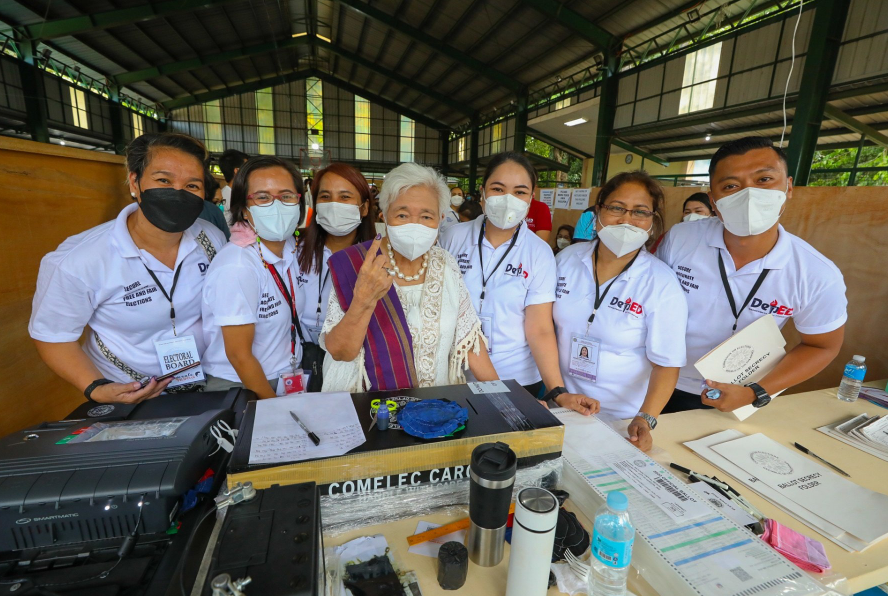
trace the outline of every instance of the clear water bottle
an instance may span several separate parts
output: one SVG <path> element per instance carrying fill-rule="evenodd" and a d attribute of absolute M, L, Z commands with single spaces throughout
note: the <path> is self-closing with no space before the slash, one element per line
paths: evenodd
<path fill-rule="evenodd" d="M 594 522 L 590 562 L 592 567 L 588 580 L 589 596 L 625 596 L 627 580 L 635 534 L 635 530 L 628 513 L 628 499 L 621 491 L 614 491 L 608 494 L 606 503 L 597 511 Z"/>
<path fill-rule="evenodd" d="M 845 366 L 842 380 L 839 387 L 837 396 L 841 400 L 848 402 L 855 402 L 858 398 L 861 386 L 866 372 L 865 357 L 858 355 L 854 355 L 851 361 Z"/>

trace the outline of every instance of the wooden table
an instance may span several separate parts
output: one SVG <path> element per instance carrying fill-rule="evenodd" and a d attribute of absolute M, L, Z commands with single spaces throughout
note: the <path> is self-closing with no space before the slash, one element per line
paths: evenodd
<path fill-rule="evenodd" d="M 851 404 L 837 400 L 835 389 L 778 397 L 765 409 L 741 423 L 732 416 L 709 410 L 700 410 L 662 416 L 654 434 L 656 450 L 650 455 L 664 466 L 672 461 L 707 475 L 716 475 L 730 483 L 767 515 L 798 531 L 822 542 L 835 572 L 847 577 L 847 583 L 837 587 L 844 593 L 852 594 L 888 581 L 888 539 L 861 553 L 848 553 L 793 517 L 789 516 L 742 485 L 739 481 L 711 465 L 684 446 L 684 442 L 701 438 L 733 427 L 747 434 L 761 432 L 782 443 L 799 442 L 848 472 L 855 483 L 888 495 L 888 463 L 816 431 L 817 427 L 862 413 L 883 415 L 888 412 L 864 400 Z M 494 568 L 481 568 L 470 562 L 467 582 L 459 592 L 444 591 L 437 585 L 437 559 L 408 553 L 407 536 L 413 534 L 419 519 L 441 524 L 455 520 L 454 516 L 432 515 L 409 519 L 381 526 L 363 528 L 334 537 L 325 537 L 325 546 L 338 545 L 360 536 L 383 534 L 404 569 L 416 571 L 424 596 L 448 596 L 455 593 L 491 596 L 504 595 L 508 570 L 509 548 L 506 544 L 504 560 Z M 630 588 L 639 596 L 647 596 L 656 592 L 638 577 L 630 580 Z M 591 532 L 592 524 L 580 513 L 580 521 Z M 561 594 L 553 587 L 549 592 L 550 596 Z M 884 381 L 871 386 L 885 387 Z"/>

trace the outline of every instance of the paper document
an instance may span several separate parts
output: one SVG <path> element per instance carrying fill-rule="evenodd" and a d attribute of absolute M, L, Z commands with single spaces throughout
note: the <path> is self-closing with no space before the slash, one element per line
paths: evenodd
<path fill-rule="evenodd" d="M 866 543 L 875 543 L 888 535 L 888 496 L 869 490 L 837 474 L 830 469 L 780 444 L 761 433 L 748 436 L 714 446 L 714 450 L 752 475 L 759 481 L 778 491 L 782 498 L 792 501 L 841 528 Z"/>
<path fill-rule="evenodd" d="M 573 210 L 584 210 L 588 208 L 589 204 L 591 189 L 587 188 L 585 189 L 577 188 L 572 190 L 571 199 L 571 204 L 570 208 Z"/>
<path fill-rule="evenodd" d="M 715 509 L 739 525 L 744 526 L 756 523 L 758 521 L 745 510 L 740 507 L 732 500 L 726 497 L 708 483 L 700 481 L 692 483 L 688 486 L 704 499 L 708 501 Z"/>
<path fill-rule="evenodd" d="M 888 446 L 881 442 L 882 438 L 872 428 L 870 432 L 876 434 L 876 441 L 870 439 L 865 435 L 858 438 L 858 434 L 854 434 L 854 430 L 866 426 L 870 429 L 870 424 L 875 420 L 885 421 L 886 417 L 870 417 L 866 414 L 862 414 L 844 421 L 840 421 L 832 424 L 817 428 L 817 430 L 836 439 L 888 462 Z"/>
<path fill-rule="evenodd" d="M 500 380 L 484 382 L 478 381 L 466 383 L 470 390 L 475 394 L 509 393 L 510 393 L 510 389 L 506 386 L 504 382 Z"/>
<path fill-rule="evenodd" d="M 723 383 L 743 385 L 761 380 L 770 372 L 785 355 L 785 341 L 772 315 L 768 314 L 758 319 L 720 344 L 697 361 L 694 366 L 703 378 Z M 758 410 L 749 404 L 732 412 L 740 420 L 744 420 Z"/>
<path fill-rule="evenodd" d="M 687 490 L 685 485 L 669 472 L 650 459 L 636 458 L 629 460 L 618 461 L 611 464 L 614 471 L 676 522 L 682 522 L 708 514 L 712 515 L 712 510 L 694 495 Z"/>
<path fill-rule="evenodd" d="M 412 546 L 407 550 L 411 553 L 434 558 L 438 557 L 440 547 L 447 542 L 455 541 L 464 544 L 467 530 L 458 530 L 447 535 L 418 544 Z M 420 520 L 418 523 L 414 534 L 419 534 L 439 527 L 442 525 Z"/>
<path fill-rule="evenodd" d="M 569 209 L 570 205 L 571 189 L 567 188 L 557 188 L 555 194 L 555 202 L 554 207 L 557 209 Z"/>
<path fill-rule="evenodd" d="M 554 208 L 555 193 L 555 189 L 540 189 L 540 201 L 548 206 L 550 210 Z"/>
<path fill-rule="evenodd" d="M 249 464 L 293 462 L 342 455 L 366 442 L 350 393 L 312 393 L 291 397 L 280 397 L 258 401 L 256 407 Z M 291 416 L 290 411 L 295 412 L 308 429 L 318 436 L 320 444 L 315 446 L 305 432 Z"/>
<path fill-rule="evenodd" d="M 658 592 L 672 596 L 734 596 L 738 595 L 775 596 L 795 596 L 821 594 L 822 590 L 809 578 L 747 530 L 719 513 L 706 501 L 699 501 L 708 512 L 691 520 L 677 522 L 617 471 L 628 462 L 643 461 L 648 466 L 656 464 L 605 424 L 596 419 L 558 408 L 551 411 L 565 424 L 564 459 L 564 485 L 575 505 L 591 519 L 609 491 L 622 491 L 629 500 L 629 512 L 638 533 L 633 553 L 633 565 L 641 570 L 647 582 L 657 586 Z M 687 493 L 688 488 L 673 478 Z"/>

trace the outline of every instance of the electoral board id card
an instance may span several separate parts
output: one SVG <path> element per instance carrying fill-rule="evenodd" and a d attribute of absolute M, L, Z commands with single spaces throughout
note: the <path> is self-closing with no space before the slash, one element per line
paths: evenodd
<path fill-rule="evenodd" d="M 200 356 L 196 346 L 194 335 L 184 335 L 167 339 L 154 341 L 162 375 L 164 375 L 199 361 Z M 200 365 L 174 376 L 168 387 L 173 387 L 203 381 L 205 377 Z"/>

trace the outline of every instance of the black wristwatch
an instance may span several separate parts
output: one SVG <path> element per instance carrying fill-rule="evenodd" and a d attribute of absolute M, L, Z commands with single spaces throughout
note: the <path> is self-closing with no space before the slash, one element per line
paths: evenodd
<path fill-rule="evenodd" d="M 559 386 L 552 389 L 543 397 L 543 401 L 547 403 L 554 402 L 555 398 L 560 395 L 569 392 L 563 387 Z"/>
<path fill-rule="evenodd" d="M 91 397 L 92 392 L 99 386 L 113 383 L 114 381 L 105 378 L 101 378 L 94 381 L 88 385 L 85 389 L 83 393 L 86 399 L 90 402 L 97 403 Z"/>
<path fill-rule="evenodd" d="M 755 395 L 755 400 L 750 404 L 756 408 L 760 408 L 766 406 L 771 402 L 772 398 L 761 386 L 756 383 L 750 383 L 745 386 L 752 389 Z"/>

